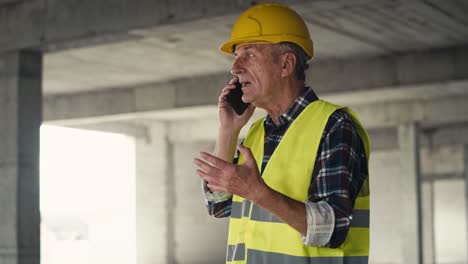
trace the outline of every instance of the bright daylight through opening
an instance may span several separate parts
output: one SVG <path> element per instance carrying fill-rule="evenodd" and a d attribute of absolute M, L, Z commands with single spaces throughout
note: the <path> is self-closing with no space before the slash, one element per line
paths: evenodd
<path fill-rule="evenodd" d="M 41 128 L 40 179 L 41 241 L 41 263 L 54 264 L 80 264 L 84 263 L 93 264 L 101 263 L 128 264 L 136 264 L 135 225 L 135 158 L 134 141 L 129 137 L 117 134 L 90 131 L 43 125 Z"/>

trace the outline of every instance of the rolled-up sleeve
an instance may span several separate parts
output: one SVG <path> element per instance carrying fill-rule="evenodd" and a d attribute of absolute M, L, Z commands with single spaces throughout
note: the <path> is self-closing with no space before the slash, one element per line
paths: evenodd
<path fill-rule="evenodd" d="M 231 213 L 232 203 L 232 194 L 224 192 L 213 192 L 207 187 L 207 183 L 203 178 L 201 182 L 202 192 L 205 199 L 205 203 L 208 211 L 208 214 L 217 218 L 229 217 Z M 232 163 L 237 165 L 240 153 L 237 149 Z"/>
<path fill-rule="evenodd" d="M 218 203 L 223 202 L 232 198 L 232 194 L 223 192 L 211 192 L 207 186 L 207 182 L 204 180 L 202 180 L 202 192 L 203 192 L 206 203 L 210 203 L 208 202 L 214 203 Z"/>
<path fill-rule="evenodd" d="M 335 217 L 333 208 L 325 201 L 321 201 L 317 203 L 307 201 L 304 202 L 306 207 L 307 229 L 307 234 L 303 235 L 301 233 L 301 237 L 304 244 L 310 246 L 326 246 L 329 242 L 334 230 L 335 222 Z"/>
<path fill-rule="evenodd" d="M 211 192 L 207 186 L 206 180 L 202 180 L 202 191 L 205 201 L 206 207 L 208 211 L 208 214 L 217 218 L 227 217 L 231 215 L 232 198 L 232 194 L 227 193 L 223 192 Z"/>

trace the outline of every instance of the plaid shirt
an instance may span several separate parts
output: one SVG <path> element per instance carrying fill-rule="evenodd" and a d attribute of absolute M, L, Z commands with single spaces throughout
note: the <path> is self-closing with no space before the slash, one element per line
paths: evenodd
<path fill-rule="evenodd" d="M 344 110 L 337 110 L 330 117 L 324 130 L 319 147 L 309 188 L 307 206 L 315 208 L 308 208 L 308 224 L 310 229 L 310 219 L 316 219 L 325 214 L 322 208 L 330 208 L 334 214 L 334 223 L 325 223 L 313 228 L 316 232 L 327 228 L 330 234 L 326 235 L 326 246 L 334 248 L 340 246 L 344 241 L 349 230 L 355 200 L 364 181 L 368 174 L 367 167 L 367 161 L 362 141 L 358 135 L 351 117 Z M 307 105 L 318 99 L 313 90 L 307 87 L 288 110 L 279 117 L 279 126 L 275 125 L 269 116 L 265 117 L 264 125 L 265 133 L 264 154 L 261 171 L 262 173 L 271 156 L 289 127 Z M 218 217 L 225 217 L 230 216 L 232 200 L 231 195 L 221 200 L 214 202 L 207 198 L 207 206 L 209 214 Z M 233 163 L 237 163 L 238 152 Z M 205 198 L 208 193 L 205 187 Z"/>

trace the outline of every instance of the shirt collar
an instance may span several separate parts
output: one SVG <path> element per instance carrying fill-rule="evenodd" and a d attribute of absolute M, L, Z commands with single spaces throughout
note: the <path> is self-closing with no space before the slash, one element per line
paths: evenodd
<path fill-rule="evenodd" d="M 294 102 L 288 109 L 288 110 L 279 116 L 279 123 L 278 127 L 292 123 L 302 111 L 304 109 L 311 103 L 319 99 L 318 98 L 314 91 L 309 87 L 304 87 L 304 88 L 300 96 L 296 98 Z M 265 119 L 264 124 L 269 127 L 276 127 L 276 125 L 268 114 Z"/>

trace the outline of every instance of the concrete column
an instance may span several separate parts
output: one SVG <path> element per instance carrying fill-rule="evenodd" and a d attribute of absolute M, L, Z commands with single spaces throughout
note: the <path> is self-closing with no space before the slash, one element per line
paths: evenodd
<path fill-rule="evenodd" d="M 423 224 L 422 228 L 423 246 L 423 258 L 425 264 L 435 264 L 435 248 L 434 244 L 435 236 L 434 227 L 435 229 L 434 220 L 434 183 L 431 179 L 430 181 L 425 181 L 421 186 L 421 194 L 423 198 L 422 209 L 422 214 Z"/>
<path fill-rule="evenodd" d="M 465 206 L 466 218 L 467 232 L 466 237 L 467 235 L 467 242 L 468 240 L 468 145 L 465 145 L 464 148 L 464 169 L 465 187 Z M 467 258 L 465 261 L 467 261 L 468 263 L 468 255 Z M 467 247 L 467 251 L 468 253 L 468 249 Z"/>
<path fill-rule="evenodd" d="M 11 264 L 32 264 L 40 263 L 40 223 L 39 200 L 39 134 L 42 117 L 42 53 L 33 51 L 18 51 L 0 55 L 0 213 L 0 263 Z"/>
<path fill-rule="evenodd" d="M 402 234 L 403 248 L 402 252 L 403 258 L 403 263 L 417 263 L 422 264 L 422 232 L 421 217 L 420 174 L 418 131 L 418 126 L 415 124 L 406 124 L 398 126 L 398 137 L 400 153 L 400 172 L 402 175 L 402 179 L 400 187 L 402 201 L 400 205 L 401 207 Z"/>
<path fill-rule="evenodd" d="M 142 138 L 136 138 L 136 198 L 137 264 L 173 263 L 174 256 L 173 251 L 174 246 L 172 242 L 174 238 L 173 231 L 173 200 L 174 192 L 171 181 L 172 176 L 171 167 L 171 161 L 169 157 L 172 157 L 170 145 L 167 139 L 167 129 L 165 123 L 156 123 L 148 127 L 146 137 Z"/>

